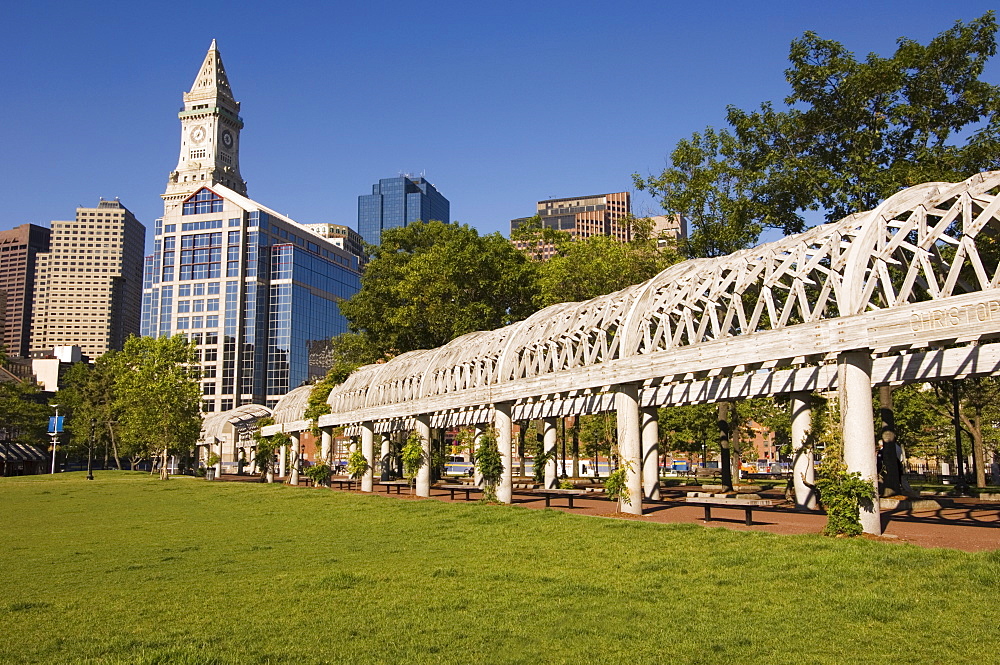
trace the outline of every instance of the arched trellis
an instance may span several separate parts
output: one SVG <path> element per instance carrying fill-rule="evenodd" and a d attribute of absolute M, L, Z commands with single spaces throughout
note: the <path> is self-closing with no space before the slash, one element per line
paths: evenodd
<path fill-rule="evenodd" d="M 863 372 L 870 384 L 996 372 L 1000 355 L 988 341 L 1000 333 L 999 172 L 987 172 L 960 183 L 928 183 L 902 190 L 875 209 L 725 257 L 689 261 L 670 267 L 647 282 L 581 303 L 566 303 L 543 309 L 525 320 L 497 330 L 471 333 L 436 349 L 406 353 L 386 363 L 363 367 L 330 394 L 331 413 L 320 418 L 320 424 L 387 430 L 425 421 L 446 425 L 494 421 L 498 416 L 520 418 L 588 413 L 620 408 L 624 386 L 631 386 L 638 406 L 654 406 L 834 388 L 855 368 Z"/>

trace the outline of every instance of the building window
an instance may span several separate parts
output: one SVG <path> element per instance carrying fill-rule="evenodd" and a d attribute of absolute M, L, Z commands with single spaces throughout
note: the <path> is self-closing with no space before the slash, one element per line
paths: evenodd
<path fill-rule="evenodd" d="M 182 212 L 184 215 L 222 212 L 223 206 L 223 198 L 206 188 L 202 188 L 184 202 Z"/>

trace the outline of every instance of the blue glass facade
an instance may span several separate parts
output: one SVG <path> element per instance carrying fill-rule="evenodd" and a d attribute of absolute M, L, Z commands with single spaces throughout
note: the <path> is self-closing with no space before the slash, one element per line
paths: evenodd
<path fill-rule="evenodd" d="M 426 221 L 437 220 L 450 223 L 450 203 L 433 185 L 421 177 L 400 176 L 396 178 L 381 179 L 373 188 L 372 194 L 359 196 L 358 211 L 358 230 L 367 244 L 380 245 L 382 230 L 404 226 L 417 221 Z"/>
<path fill-rule="evenodd" d="M 272 405 L 289 390 L 326 373 L 329 338 L 346 331 L 347 323 L 336 304 L 338 299 L 351 297 L 360 287 L 357 258 L 289 221 L 260 209 L 245 209 L 246 199 L 239 204 L 226 198 L 226 189 L 215 185 L 209 196 L 204 189 L 191 199 L 197 204 L 211 203 L 209 208 L 196 213 L 183 206 L 157 222 L 153 254 L 146 259 L 141 333 L 152 337 L 184 334 L 196 342 L 202 370 L 203 412 L 223 411 L 248 402 Z"/>

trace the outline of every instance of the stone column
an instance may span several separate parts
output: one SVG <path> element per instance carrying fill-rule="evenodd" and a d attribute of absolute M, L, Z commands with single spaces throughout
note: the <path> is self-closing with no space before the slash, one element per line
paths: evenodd
<path fill-rule="evenodd" d="M 325 428 L 321 428 L 321 456 L 323 463 L 332 466 L 332 441 L 333 441 L 331 428 L 327 427 Z"/>
<path fill-rule="evenodd" d="M 361 424 L 361 450 L 364 457 L 368 464 L 368 470 L 361 476 L 361 492 L 372 492 L 373 488 L 374 444 L 374 433 L 373 424 L 370 420 Z"/>
<path fill-rule="evenodd" d="M 658 422 L 658 409 L 654 407 L 647 407 L 640 410 L 640 426 L 641 432 L 642 456 L 641 460 L 643 493 L 645 499 L 656 501 L 660 500 L 659 473 Z"/>
<path fill-rule="evenodd" d="M 512 464 L 513 460 L 512 451 L 512 421 L 511 417 L 512 407 L 510 402 L 494 404 L 495 419 L 494 417 L 494 425 L 497 432 L 497 443 L 504 468 L 501 480 L 496 489 L 497 497 L 501 503 L 512 503 L 512 484 L 513 473 Z"/>
<path fill-rule="evenodd" d="M 474 433 L 473 452 L 470 456 L 470 460 L 477 459 L 480 442 L 480 440 L 485 430 L 483 426 L 477 424 L 474 428 Z M 483 487 L 483 478 L 478 466 L 474 465 L 474 485 L 478 487 Z"/>
<path fill-rule="evenodd" d="M 416 495 L 423 497 L 430 497 L 431 473 L 431 459 L 430 455 L 431 451 L 431 436 L 430 419 L 429 415 L 423 414 L 415 417 L 416 425 L 416 431 L 420 438 L 424 457 L 424 461 L 417 473 L 416 480 Z"/>
<path fill-rule="evenodd" d="M 299 479 L 300 445 L 300 432 L 293 432 L 289 434 L 291 438 L 289 462 L 291 468 L 289 484 L 294 485 L 299 485 Z"/>
<path fill-rule="evenodd" d="M 279 453 L 278 476 L 280 478 L 285 478 L 287 469 L 286 463 L 288 452 L 288 445 L 286 444 L 280 446 Z"/>
<path fill-rule="evenodd" d="M 810 394 L 806 392 L 792 393 L 790 397 L 791 421 L 791 441 L 793 453 L 793 462 L 792 475 L 796 510 L 817 510 L 817 499 L 815 490 L 814 455 L 812 447 L 807 445 L 811 427 L 811 411 Z"/>
<path fill-rule="evenodd" d="M 215 453 L 218 457 L 218 461 L 215 465 L 215 480 L 221 480 L 222 470 L 223 441 L 220 439 L 215 439 Z"/>
<path fill-rule="evenodd" d="M 554 488 L 558 486 L 557 473 L 557 418 L 545 418 L 543 421 L 543 449 L 545 453 L 549 453 L 550 457 L 545 465 L 544 488 Z"/>
<path fill-rule="evenodd" d="M 615 394 L 615 402 L 617 417 L 618 446 L 622 464 L 627 472 L 627 487 L 630 497 L 628 502 L 621 502 L 621 511 L 638 515 L 643 514 L 642 501 L 641 444 L 639 401 L 639 386 L 635 384 L 624 384 L 617 387 Z"/>
<path fill-rule="evenodd" d="M 871 357 L 868 350 L 844 352 L 838 357 L 839 391 L 845 462 L 848 472 L 859 472 L 864 480 L 871 483 L 876 492 L 876 499 L 869 507 L 861 506 L 860 519 L 865 533 L 880 535 L 882 531 L 880 519 L 875 439 L 873 432 L 874 419 L 871 384 Z"/>

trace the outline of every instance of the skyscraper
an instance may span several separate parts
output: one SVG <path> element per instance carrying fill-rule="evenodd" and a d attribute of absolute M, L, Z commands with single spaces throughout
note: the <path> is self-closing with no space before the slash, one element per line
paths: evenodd
<path fill-rule="evenodd" d="M 0 288 L 6 295 L 6 314 L 2 331 L 2 339 L 8 355 L 28 358 L 30 351 L 31 327 L 37 254 L 49 250 L 51 229 L 31 224 L 23 224 L 13 229 L 0 232 Z"/>
<path fill-rule="evenodd" d="M 52 221 L 50 251 L 39 253 L 34 289 L 34 304 L 31 333 L 31 355 L 50 354 L 55 346 L 77 345 L 92 360 L 109 350 L 120 350 L 128 336 L 140 334 L 139 318 L 142 288 L 143 253 L 146 229 L 120 201 L 102 201 L 94 208 L 77 208 L 74 221 Z"/>
<path fill-rule="evenodd" d="M 394 178 L 382 179 L 374 185 L 371 194 L 359 196 L 358 209 L 358 230 L 366 243 L 379 246 L 382 232 L 386 229 L 405 226 L 416 221 L 429 221 L 434 220 L 450 222 L 450 203 L 434 186 L 422 177 L 414 177 L 404 175 Z"/>
<path fill-rule="evenodd" d="M 142 335 L 153 336 L 185 334 L 196 343 L 202 370 L 203 412 L 224 411 L 249 402 L 273 406 L 282 395 L 310 379 L 324 374 L 329 365 L 329 338 L 348 330 L 336 300 L 351 297 L 359 288 L 358 258 L 281 214 L 247 197 L 239 166 L 239 141 L 243 123 L 214 39 L 179 115 L 181 123 L 181 150 L 177 168 L 170 174 L 164 198 L 164 216 L 155 222 L 154 253 L 146 258 L 142 311 Z"/>

